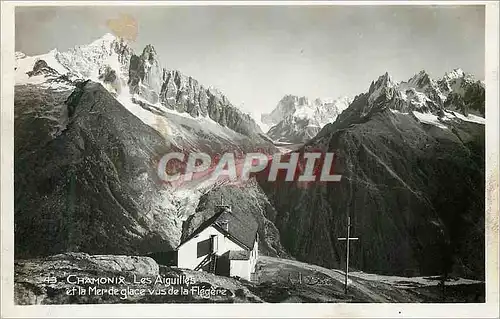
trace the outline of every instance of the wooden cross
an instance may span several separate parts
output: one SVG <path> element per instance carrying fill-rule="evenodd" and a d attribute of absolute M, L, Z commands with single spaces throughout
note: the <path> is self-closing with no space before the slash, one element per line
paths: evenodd
<path fill-rule="evenodd" d="M 345 277 L 345 294 L 347 294 L 348 288 L 348 279 L 349 259 L 349 255 L 350 241 L 353 240 L 357 240 L 360 238 L 354 237 L 350 237 L 350 229 L 351 225 L 350 216 L 348 216 L 347 219 L 347 236 L 345 237 L 339 237 L 338 240 L 341 241 L 346 241 L 346 256 Z"/>

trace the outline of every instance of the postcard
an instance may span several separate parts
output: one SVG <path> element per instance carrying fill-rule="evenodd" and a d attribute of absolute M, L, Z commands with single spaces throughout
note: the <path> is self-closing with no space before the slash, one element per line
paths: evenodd
<path fill-rule="evenodd" d="M 209 2 L 6 2 L 2 2 L 2 317 L 152 317 L 217 317 L 498 317 L 498 2 L 449 2 Z"/>

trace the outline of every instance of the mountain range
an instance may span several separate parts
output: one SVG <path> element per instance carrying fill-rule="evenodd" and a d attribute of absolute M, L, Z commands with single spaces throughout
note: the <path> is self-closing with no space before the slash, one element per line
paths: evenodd
<path fill-rule="evenodd" d="M 43 55 L 31 57 L 16 53 L 15 119 L 15 181 L 16 257 L 30 257 L 66 251 L 86 251 L 92 253 L 133 254 L 168 250 L 177 247 L 182 234 L 183 222 L 194 213 L 201 197 L 216 186 L 209 184 L 186 185 L 180 190 L 169 188 L 158 178 L 158 162 L 164 154 L 175 151 L 190 152 L 200 151 L 214 154 L 229 151 L 248 152 L 256 150 L 275 152 L 276 148 L 250 117 L 234 107 L 222 93 L 178 72 L 159 68 L 160 63 L 153 46 L 146 46 L 141 55 L 137 55 L 123 40 L 108 34 L 86 46 L 79 46 L 65 52 L 52 51 Z M 262 216 L 266 202 L 262 200 L 254 205 L 253 213 L 258 216 L 261 226 L 261 238 L 278 238 L 277 232 Z M 254 185 L 237 191 L 258 197 L 259 189 Z M 281 252 L 278 239 L 276 248 L 269 248 L 275 255 Z M 264 251 L 267 244 L 262 241 Z"/>
<path fill-rule="evenodd" d="M 307 188 L 296 185 L 278 185 L 260 180 L 278 214 L 271 219 L 280 232 L 282 244 L 289 253 L 299 259 L 328 267 L 340 268 L 345 260 L 345 243 L 336 239 L 345 234 L 347 215 L 351 218 L 353 226 L 352 233 L 360 238 L 353 246 L 352 267 L 371 272 L 409 276 L 436 272 L 480 278 L 484 276 L 484 120 L 484 85 L 459 70 L 454 70 L 438 81 L 434 81 L 424 72 L 420 72 L 407 82 L 396 84 L 387 73 L 372 82 L 367 91 L 355 97 L 349 107 L 297 151 L 320 150 L 336 153 L 335 171 L 342 176 L 341 182 L 328 185 L 315 184 Z"/>
<path fill-rule="evenodd" d="M 484 118 L 484 83 L 475 80 L 471 74 L 466 74 L 460 69 L 454 69 L 437 80 L 433 79 L 423 70 L 416 74 L 407 81 L 395 83 L 390 79 L 388 74 L 380 78 L 374 85 L 372 99 L 376 99 L 381 92 L 376 91 L 382 82 L 387 80 L 398 96 L 400 105 L 395 105 L 391 108 L 396 111 L 407 112 L 413 112 L 423 122 L 433 121 L 438 123 L 440 117 L 444 116 L 444 108 L 458 112 L 458 114 L 448 112 L 447 116 L 468 116 L 468 120 L 482 121 L 480 117 Z M 352 102 L 353 98 L 343 97 L 336 99 L 315 99 L 311 102 L 307 97 L 300 97 L 292 95 L 286 95 L 278 103 L 275 109 L 270 114 L 262 114 L 261 122 L 270 126 L 267 135 L 275 141 L 295 144 L 304 143 L 315 137 L 325 125 L 333 123 L 342 112 L 347 109 Z"/>
<path fill-rule="evenodd" d="M 336 238 L 344 236 L 346 217 L 351 216 L 354 234 L 361 239 L 352 245 L 352 266 L 360 270 L 386 274 L 421 275 L 444 273 L 482 279 L 484 271 L 484 84 L 458 68 L 435 81 L 424 70 L 404 82 L 395 83 L 387 73 L 372 82 L 367 91 L 351 98 L 309 100 L 304 97 L 286 95 L 271 113 L 262 116 L 261 121 L 272 127 L 265 135 L 253 119 L 233 105 L 222 92 L 178 71 L 164 68 L 154 47 L 148 44 L 139 55 L 123 40 L 108 34 L 92 43 L 61 52 L 53 50 L 46 54 L 31 57 L 16 52 L 15 122 L 15 258 L 29 258 L 71 251 L 95 254 L 143 254 L 176 248 L 182 236 L 210 217 L 221 195 L 234 209 L 253 214 L 259 224 L 260 249 L 263 254 L 291 258 L 331 268 L 343 267 L 345 245 Z M 219 154 L 226 151 L 275 153 L 279 150 L 272 141 L 303 144 L 297 152 L 319 149 L 336 153 L 335 170 L 343 176 L 339 183 L 313 185 L 305 189 L 292 182 L 270 183 L 260 176 L 244 185 L 215 185 L 202 181 L 174 189 L 158 180 L 158 160 L 166 153 L 175 151 Z"/>

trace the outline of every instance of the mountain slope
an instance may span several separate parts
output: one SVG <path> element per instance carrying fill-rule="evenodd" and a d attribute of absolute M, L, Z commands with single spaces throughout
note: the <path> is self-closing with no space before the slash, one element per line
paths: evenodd
<path fill-rule="evenodd" d="M 114 253 L 126 253 L 142 251 L 148 246 L 174 247 L 176 233 L 174 210 L 162 197 L 153 160 L 167 150 L 168 146 L 160 134 L 142 122 L 118 103 L 100 84 L 85 81 L 70 95 L 62 94 L 52 101 L 54 95 L 29 86 L 16 87 L 15 184 L 16 256 L 35 256 L 64 251 L 86 251 Z M 59 122 L 41 114 L 33 114 L 34 100 L 24 98 L 29 94 L 47 95 L 42 100 L 48 110 L 57 105 L 68 110 L 63 111 L 67 116 L 65 126 L 56 134 L 42 135 L 42 129 Z M 31 138 L 33 134 L 44 143 L 39 144 Z"/>
<path fill-rule="evenodd" d="M 471 114 L 460 114 L 445 108 L 442 100 L 424 85 L 410 81 L 411 89 L 401 92 L 400 87 L 391 80 L 387 73 L 371 84 L 368 92 L 357 96 L 348 108 L 331 124 L 326 125 L 317 136 L 298 151 L 317 150 L 336 152 L 335 171 L 343 176 L 339 183 L 313 184 L 308 189 L 295 184 L 273 185 L 261 180 L 261 184 L 278 212 L 273 220 L 280 232 L 282 245 L 298 259 L 328 267 L 340 267 L 344 262 L 345 244 L 336 238 L 345 236 L 347 213 L 351 216 L 353 227 L 350 233 L 361 238 L 352 244 L 352 266 L 369 272 L 408 275 L 453 273 L 481 279 L 484 275 L 484 126 L 479 118 Z M 446 97 L 461 92 L 451 91 Z M 450 103 L 451 110 L 459 106 Z M 410 91 L 417 92 L 409 98 Z M 485 108 L 483 100 L 479 107 Z M 475 97 L 480 101 L 482 95 Z"/>

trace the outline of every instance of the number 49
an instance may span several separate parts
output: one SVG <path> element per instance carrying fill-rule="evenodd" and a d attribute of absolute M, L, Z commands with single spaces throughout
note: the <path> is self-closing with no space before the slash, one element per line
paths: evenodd
<path fill-rule="evenodd" d="M 57 278 L 53 276 L 51 277 L 46 277 L 44 280 L 45 283 L 49 284 L 53 284 L 57 283 Z"/>

